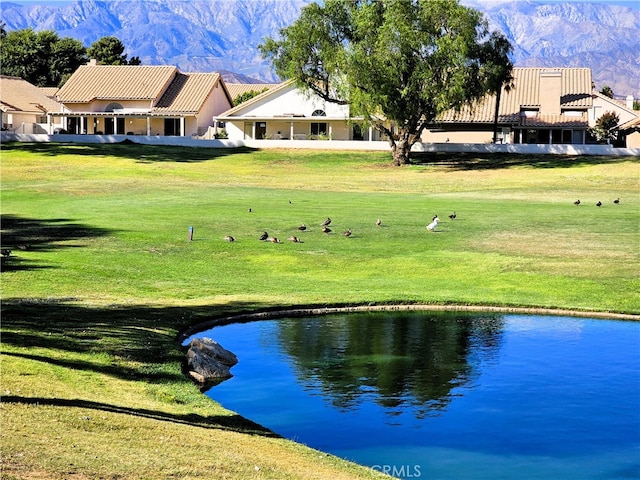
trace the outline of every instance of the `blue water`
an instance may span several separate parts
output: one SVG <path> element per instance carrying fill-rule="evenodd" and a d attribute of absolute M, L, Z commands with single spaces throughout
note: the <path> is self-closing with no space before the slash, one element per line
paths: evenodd
<path fill-rule="evenodd" d="M 227 408 L 261 424 L 283 436 L 401 478 L 448 479 L 640 479 L 640 323 L 563 317 L 438 315 L 421 313 L 394 315 L 380 313 L 274 320 L 217 327 L 196 336 L 213 338 L 240 358 L 232 372 L 234 377 L 208 390 L 207 395 Z"/>

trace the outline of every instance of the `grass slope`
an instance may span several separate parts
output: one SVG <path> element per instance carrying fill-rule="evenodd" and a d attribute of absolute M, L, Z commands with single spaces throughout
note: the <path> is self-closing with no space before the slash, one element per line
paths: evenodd
<path fill-rule="evenodd" d="M 205 398 L 182 374 L 183 352 L 175 338 L 190 325 L 223 315 L 289 305 L 410 303 L 518 306 L 639 314 L 638 255 L 640 208 L 638 159 L 429 155 L 408 168 L 392 168 L 386 153 L 188 149 L 132 145 L 94 145 L 8 144 L 2 148 L 2 244 L 14 252 L 2 262 L 2 422 L 3 478 L 371 478 L 372 472 L 279 438 Z M 441 218 L 437 233 L 429 233 L 425 227 L 435 213 Z M 258 241 L 263 230 L 281 239 L 279 244 Z M 319 223 L 327 217 L 333 218 L 330 235 L 321 233 Z M 286 241 L 290 235 L 300 236 L 302 244 Z M 195 227 L 194 241 L 188 241 L 189 225 Z M 348 227 L 354 234 L 348 238 L 339 234 Z M 304 233 L 295 228 L 303 222 L 309 227 Z M 225 242 L 224 235 L 234 235 L 236 242 Z"/>

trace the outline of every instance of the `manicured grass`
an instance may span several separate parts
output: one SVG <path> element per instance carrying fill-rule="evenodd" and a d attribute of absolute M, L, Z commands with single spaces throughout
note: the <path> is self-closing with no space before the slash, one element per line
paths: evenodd
<path fill-rule="evenodd" d="M 640 207 L 638 158 L 475 156 L 429 155 L 407 168 L 391 168 L 388 153 L 187 149 L 133 145 L 9 145 L 2 148 L 2 244 L 14 252 L 3 261 L 2 376 L 2 443 L 5 478 L 97 478 L 372 478 L 370 472 L 279 438 L 205 398 L 185 377 L 180 368 L 184 354 L 176 339 L 180 331 L 196 323 L 227 314 L 282 306 L 402 303 L 485 305 L 640 313 L 638 258 Z M 435 213 L 442 219 L 437 232 L 429 233 L 425 227 Z M 263 230 L 281 239 L 279 244 L 258 241 Z M 329 215 L 331 234 L 322 234 L 319 224 Z M 286 241 L 290 235 L 301 237 L 303 244 Z M 188 241 L 189 225 L 195 227 L 194 241 Z M 348 239 L 340 234 L 348 227 L 354 232 Z M 303 222 L 309 227 L 304 233 L 295 228 Z M 224 235 L 234 235 L 236 242 L 225 242 Z"/>

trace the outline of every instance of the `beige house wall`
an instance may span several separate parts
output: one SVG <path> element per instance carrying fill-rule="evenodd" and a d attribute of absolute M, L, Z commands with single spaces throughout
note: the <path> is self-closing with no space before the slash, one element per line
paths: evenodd
<path fill-rule="evenodd" d="M 185 134 L 187 136 L 202 135 L 207 131 L 209 127 L 214 126 L 213 117 L 229 109 L 231 105 L 228 101 L 220 82 L 218 82 L 202 106 L 199 112 L 196 113 L 195 117 L 186 117 Z"/>
<path fill-rule="evenodd" d="M 493 138 L 493 134 L 491 131 L 483 130 L 471 130 L 467 131 L 453 130 L 425 130 L 421 137 L 422 142 L 427 143 L 444 143 L 475 144 L 492 143 Z"/>
<path fill-rule="evenodd" d="M 629 148 L 640 148 L 640 131 L 636 131 L 631 133 L 626 136 L 626 147 Z"/>
<path fill-rule="evenodd" d="M 52 120 L 43 112 L 3 112 L 2 117 L 2 126 L 13 132 L 23 134 L 52 134 L 55 128 L 62 127 L 62 122 L 58 119 Z"/>
<path fill-rule="evenodd" d="M 244 120 L 235 119 L 231 120 L 225 120 L 225 128 L 230 139 L 237 139 L 260 140 L 267 139 L 278 140 L 289 139 L 298 140 L 315 139 L 311 134 L 311 123 L 321 122 L 327 124 L 327 136 L 334 140 L 352 140 L 352 128 L 346 120 L 332 119 L 328 119 L 325 117 L 313 117 L 302 120 L 298 119 L 293 120 L 287 119 L 252 119 L 248 117 Z M 261 130 L 254 128 L 254 124 L 264 124 L 265 133 L 264 136 L 255 135 L 259 138 L 254 138 L 254 132 Z"/>

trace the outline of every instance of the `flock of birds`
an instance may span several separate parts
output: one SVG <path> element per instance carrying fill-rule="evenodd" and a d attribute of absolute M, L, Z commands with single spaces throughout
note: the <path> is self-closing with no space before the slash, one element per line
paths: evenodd
<path fill-rule="evenodd" d="M 282 243 L 278 237 L 270 236 L 266 230 L 259 237 L 260 241 L 275 243 Z M 439 215 L 434 215 L 431 221 L 426 227 L 428 231 L 433 232 L 435 231 L 440 221 Z M 332 221 L 333 220 L 329 217 L 320 224 L 322 232 L 328 234 L 333 231 L 329 227 Z M 303 243 L 300 237 L 292 235 L 288 237 L 288 241 L 295 243 Z M 341 233 L 344 237 L 350 237 L 352 234 L 352 230 L 348 228 Z M 236 242 L 236 236 L 228 235 L 223 238 L 229 242 Z M 457 216 L 455 211 L 448 216 L 451 221 L 455 220 Z M 306 224 L 302 224 L 296 228 L 301 231 L 307 230 Z M 382 221 L 378 218 L 375 223 L 378 227 L 382 226 Z M 579 199 L 573 202 L 577 206 L 582 204 L 581 200 Z M 604 204 L 600 200 L 595 204 L 598 208 Z M 620 198 L 616 198 L 613 202 L 615 204 L 620 204 Z M 252 212 L 252 208 L 249 208 L 248 212 Z"/>
<path fill-rule="evenodd" d="M 261 242 L 282 243 L 278 237 L 270 236 L 268 232 L 264 231 L 258 238 Z M 332 218 L 328 217 L 320 224 L 322 233 L 328 234 L 333 231 L 329 227 L 332 222 Z M 434 215 L 430 224 L 426 226 L 427 230 L 434 232 L 440 220 L 438 215 Z M 304 243 L 300 237 L 292 235 L 288 237 L 288 241 L 295 243 Z M 351 228 L 348 228 L 340 233 L 342 236 L 349 237 L 353 234 Z M 224 238 L 225 241 L 232 242 L 236 242 L 236 237 L 227 234 Z M 303 231 L 307 230 L 307 226 L 304 223 L 297 227 L 298 231 Z M 375 223 L 378 227 L 382 227 L 382 222 L 380 218 L 378 218 Z M 457 216 L 454 210 L 454 212 L 448 216 L 453 221 Z M 252 212 L 251 208 L 247 211 Z"/>
<path fill-rule="evenodd" d="M 573 203 L 577 206 L 581 205 L 581 203 L 580 199 L 578 199 Z M 620 198 L 616 198 L 613 202 L 615 204 L 619 204 L 620 202 Z M 602 206 L 604 204 L 600 201 L 598 201 L 595 205 L 598 207 Z"/>

